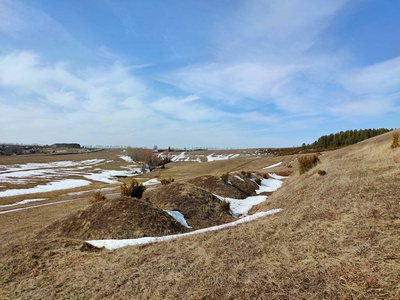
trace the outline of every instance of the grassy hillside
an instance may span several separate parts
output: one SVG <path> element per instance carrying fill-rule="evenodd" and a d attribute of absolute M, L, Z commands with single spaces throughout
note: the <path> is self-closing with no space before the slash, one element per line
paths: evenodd
<path fill-rule="evenodd" d="M 222 230 L 151 245 L 121 248 L 117 250 L 87 251 L 79 240 L 54 239 L 27 239 L 24 243 L 2 248 L 3 255 L 0 259 L 0 298 L 49 299 L 57 298 L 72 299 L 97 299 L 104 298 L 127 299 L 343 299 L 400 299 L 400 187 L 400 148 L 390 149 L 391 132 L 351 146 L 319 156 L 322 163 L 302 175 L 295 174 L 285 181 L 284 185 L 255 210 L 283 208 L 283 212 L 248 223 Z M 326 176 L 318 175 L 317 170 L 326 170 Z"/>

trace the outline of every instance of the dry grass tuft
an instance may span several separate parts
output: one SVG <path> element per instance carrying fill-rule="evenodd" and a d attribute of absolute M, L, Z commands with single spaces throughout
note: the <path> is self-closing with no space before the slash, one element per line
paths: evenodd
<path fill-rule="evenodd" d="M 318 175 L 323 176 L 327 175 L 326 174 L 326 171 L 324 170 L 319 170 L 317 171 Z"/>
<path fill-rule="evenodd" d="M 228 183 L 229 179 L 229 173 L 228 172 L 223 174 L 220 176 L 220 177 L 223 182 Z"/>
<path fill-rule="evenodd" d="M 399 145 L 399 132 L 397 131 L 395 132 L 393 132 L 392 135 L 392 141 L 391 148 L 394 149 L 392 148 L 397 148 Z"/>
<path fill-rule="evenodd" d="M 102 191 L 98 191 L 93 193 L 92 197 L 89 198 L 89 203 L 92 204 L 98 202 L 100 202 L 106 200 L 106 197 L 100 192 Z"/>
<path fill-rule="evenodd" d="M 163 185 L 167 185 L 174 182 L 176 180 L 170 176 L 168 177 L 170 178 L 166 179 L 165 178 L 161 180 L 161 184 Z"/>
<path fill-rule="evenodd" d="M 299 168 L 299 173 L 302 174 L 306 172 L 315 166 L 320 161 L 317 155 L 312 155 L 314 156 L 302 156 L 298 158 Z"/>

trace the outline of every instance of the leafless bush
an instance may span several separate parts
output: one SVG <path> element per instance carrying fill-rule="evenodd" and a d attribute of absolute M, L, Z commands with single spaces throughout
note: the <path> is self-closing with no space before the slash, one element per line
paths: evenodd
<path fill-rule="evenodd" d="M 165 164 L 165 160 L 162 160 L 153 150 L 141 148 L 128 148 L 127 151 L 127 155 L 131 157 L 133 161 L 142 163 L 142 171 L 146 171 L 148 169 L 152 172 L 156 167 L 160 165 Z"/>

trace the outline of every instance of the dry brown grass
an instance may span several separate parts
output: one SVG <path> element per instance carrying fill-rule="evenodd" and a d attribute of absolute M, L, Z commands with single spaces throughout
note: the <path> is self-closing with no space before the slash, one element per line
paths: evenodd
<path fill-rule="evenodd" d="M 400 177 L 400 148 L 390 149 L 391 137 L 390 133 L 320 156 L 321 168 L 327 171 L 326 176 L 319 176 L 314 169 L 302 175 L 295 174 L 285 181 L 285 185 L 257 209 L 262 210 L 282 207 L 284 211 L 278 214 L 220 231 L 183 238 L 163 243 L 136 247 L 128 247 L 113 251 L 83 251 L 81 242 L 74 240 L 37 240 L 27 239 L 12 246 L 3 247 L 3 255 L 0 259 L 0 298 L 42 299 L 67 298 L 99 299 L 103 298 L 126 299 L 400 299 L 400 209 L 398 184 Z M 258 167 L 241 167 L 236 171 L 254 169 Z M 226 166 L 219 172 L 235 171 Z M 269 165 L 261 163 L 258 168 Z"/>
<path fill-rule="evenodd" d="M 187 182 L 202 188 L 212 193 L 223 197 L 227 197 L 239 199 L 243 199 L 249 196 L 254 194 L 255 189 L 257 189 L 257 185 L 245 176 L 241 176 L 244 182 L 237 178 L 233 175 L 229 175 L 228 178 L 232 184 L 228 184 L 230 183 L 223 181 L 220 177 L 207 175 L 209 176 L 202 176 L 191 179 Z"/>
<path fill-rule="evenodd" d="M 106 197 L 100 192 L 102 191 L 97 191 L 92 194 L 92 195 L 89 199 L 89 203 L 92 204 L 98 202 L 100 202 L 106 200 Z"/>
<path fill-rule="evenodd" d="M 198 229 L 222 224 L 233 221 L 235 220 L 221 205 L 221 201 L 215 197 L 212 193 L 189 183 L 173 183 L 145 193 L 142 199 L 151 203 L 158 208 L 172 210 L 176 210 L 182 213 L 187 221 L 188 225 L 192 226 L 194 229 Z"/>
<path fill-rule="evenodd" d="M 392 142 L 391 147 L 392 149 L 398 147 L 399 147 L 399 133 L 400 132 L 396 131 L 392 133 Z"/>
<path fill-rule="evenodd" d="M 43 238 L 67 238 L 87 240 L 96 239 L 116 239 L 137 238 L 147 236 L 159 236 L 186 232 L 185 228 L 167 213 L 162 210 L 140 200 L 126 197 L 112 200 L 97 202 L 85 209 L 75 213 L 46 227 L 43 231 L 39 232 L 38 237 Z"/>

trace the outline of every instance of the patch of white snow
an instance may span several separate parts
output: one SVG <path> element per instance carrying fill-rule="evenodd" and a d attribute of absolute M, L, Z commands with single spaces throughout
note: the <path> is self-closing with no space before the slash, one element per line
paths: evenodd
<path fill-rule="evenodd" d="M 90 185 L 91 183 L 90 181 L 78 179 L 65 179 L 63 180 L 51 182 L 45 185 L 39 185 L 35 187 L 26 189 L 11 189 L 0 192 L 0 197 L 7 197 L 19 195 L 38 193 L 50 192 L 51 191 L 68 189 Z"/>
<path fill-rule="evenodd" d="M 262 169 L 267 169 L 275 167 L 280 165 L 281 163 L 282 165 L 282 162 L 278 162 L 278 163 L 265 167 Z"/>
<path fill-rule="evenodd" d="M 256 189 L 256 193 L 259 194 L 263 192 L 273 192 L 279 189 L 282 185 L 282 181 L 275 179 L 262 179 L 261 181 L 261 185 L 257 191 Z"/>
<path fill-rule="evenodd" d="M 35 202 L 47 200 L 47 198 L 40 198 L 38 199 L 28 199 L 24 200 L 14 203 L 2 205 L 0 205 L 0 208 L 9 207 L 25 204 L 33 202 Z"/>
<path fill-rule="evenodd" d="M 182 225 L 187 228 L 192 228 L 192 227 L 188 225 L 185 218 L 183 214 L 178 211 L 167 210 L 163 210 L 166 212 L 170 215 L 178 222 Z"/>

